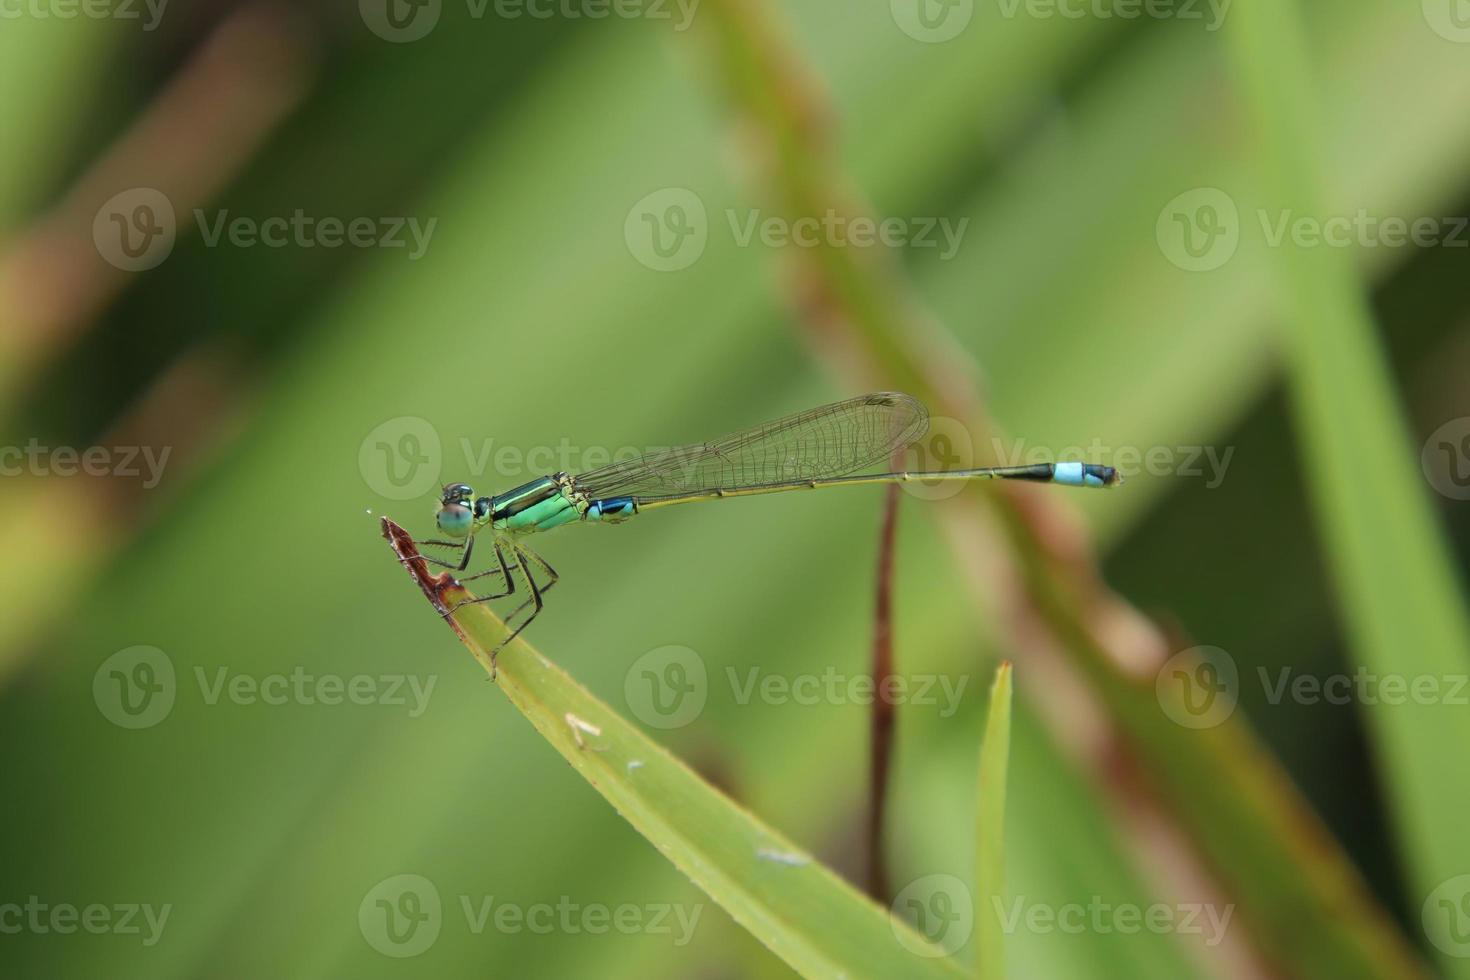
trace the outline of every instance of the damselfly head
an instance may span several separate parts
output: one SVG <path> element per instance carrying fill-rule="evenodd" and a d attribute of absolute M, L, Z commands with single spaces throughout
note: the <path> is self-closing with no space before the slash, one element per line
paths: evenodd
<path fill-rule="evenodd" d="M 473 491 L 467 484 L 456 484 L 445 485 L 436 515 L 436 524 L 441 532 L 453 538 L 463 538 L 468 536 L 473 527 L 475 514 L 472 507 Z"/>

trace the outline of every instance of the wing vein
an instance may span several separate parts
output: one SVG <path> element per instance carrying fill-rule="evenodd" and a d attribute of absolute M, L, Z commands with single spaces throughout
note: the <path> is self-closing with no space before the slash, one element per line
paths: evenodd
<path fill-rule="evenodd" d="M 648 501 L 735 488 L 848 475 L 880 463 L 885 466 L 895 452 L 921 439 L 929 428 L 925 406 L 907 394 L 885 392 L 865 395 L 813 409 L 727 435 L 716 441 L 655 451 L 636 458 L 580 474 L 573 482 L 592 499 L 627 496 Z"/>

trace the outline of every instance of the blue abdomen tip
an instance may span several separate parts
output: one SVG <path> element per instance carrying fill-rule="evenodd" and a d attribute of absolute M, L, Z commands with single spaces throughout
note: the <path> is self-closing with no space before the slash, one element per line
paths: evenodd
<path fill-rule="evenodd" d="M 1071 486 L 1081 486 L 1085 485 L 1086 476 L 1084 464 L 1077 462 L 1060 462 L 1054 464 L 1052 481 L 1056 483 Z"/>
<path fill-rule="evenodd" d="M 1113 467 L 1073 461 L 1054 463 L 1053 482 L 1063 485 L 1085 487 L 1103 487 L 1115 485 L 1120 481 L 1117 472 Z"/>

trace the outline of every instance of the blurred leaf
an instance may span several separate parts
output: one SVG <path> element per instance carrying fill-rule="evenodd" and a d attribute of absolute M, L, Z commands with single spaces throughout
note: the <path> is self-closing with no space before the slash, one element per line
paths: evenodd
<path fill-rule="evenodd" d="M 1280 284 L 1297 421 L 1322 534 L 1332 559 L 1344 615 L 1365 668 L 1383 679 L 1398 677 L 1406 694 L 1396 702 L 1387 689 L 1364 705 L 1386 782 L 1392 787 L 1396 819 L 1414 886 L 1409 905 L 1417 910 L 1440 885 L 1470 868 L 1470 840 L 1463 832 L 1463 815 L 1470 810 L 1470 714 L 1444 703 L 1418 704 L 1419 681 L 1463 677 L 1470 664 L 1470 619 L 1418 472 L 1419 460 L 1407 432 L 1365 295 L 1350 253 L 1329 245 L 1297 246 L 1289 235 L 1281 245 Z M 1231 40 L 1242 91 L 1260 138 L 1261 210 L 1327 219 L 1321 193 L 1320 102 L 1297 5 L 1291 0 L 1247 0 L 1237 5 Z M 1443 958 L 1444 967 L 1470 977 L 1470 962 Z"/>
<path fill-rule="evenodd" d="M 21 216 L 40 202 L 43 193 L 55 190 L 56 169 L 82 108 L 88 104 L 83 95 L 96 85 L 120 32 L 115 21 L 34 18 L 7 12 L 0 27 L 0 124 L 5 134 L 5 152 L 0 158 L 0 246 L 4 245 L 20 222 Z"/>
<path fill-rule="evenodd" d="M 1011 715 L 1012 669 L 1010 662 L 1003 662 L 998 668 L 991 691 L 990 708 L 980 754 L 977 807 L 976 888 L 977 945 L 976 974 L 982 980 L 1005 980 L 1004 936 L 998 912 L 1005 900 L 1004 845 L 1004 823 Z"/>
<path fill-rule="evenodd" d="M 1124 665 L 1159 660 L 1163 639 L 1121 600 L 1099 587 L 1088 544 L 1081 539 L 1057 543 L 1071 528 L 1050 502 L 1001 491 L 975 490 L 968 499 L 986 504 L 1004 527 L 1027 591 L 1027 603 L 1068 653 L 1158 784 L 1204 862 L 1219 870 L 1226 885 L 1246 908 L 1245 923 L 1266 954 L 1313 974 L 1372 977 L 1414 974 L 1414 954 L 1362 884 L 1355 870 L 1239 715 L 1195 739 L 1184 738 L 1160 710 L 1150 675 L 1137 676 Z M 967 422 L 986 444 L 996 433 L 962 374 L 957 376 L 947 337 L 916 314 L 902 277 L 884 259 L 827 242 L 807 250 L 798 262 L 804 313 L 819 327 L 834 362 L 867 380 L 872 374 Z M 830 161 L 822 130 L 813 123 L 824 114 L 795 54 L 778 43 L 768 5 L 740 0 L 707 3 L 723 92 L 761 144 L 776 208 L 789 218 L 853 214 L 844 173 Z M 1109 634 L 1101 624 L 1131 621 L 1134 628 Z"/>

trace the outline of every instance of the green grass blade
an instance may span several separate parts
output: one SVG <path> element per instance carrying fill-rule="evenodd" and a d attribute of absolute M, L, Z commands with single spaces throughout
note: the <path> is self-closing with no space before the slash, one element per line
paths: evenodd
<path fill-rule="evenodd" d="M 1332 247 L 1298 247 L 1283 239 L 1279 269 L 1294 405 L 1310 485 L 1354 650 L 1368 672 L 1413 684 L 1417 679 L 1461 677 L 1470 663 L 1470 625 L 1445 545 L 1437 531 L 1418 472 L 1419 452 L 1412 446 L 1351 253 Z M 1362 706 L 1377 749 L 1412 882 L 1409 905 L 1417 910 L 1438 886 L 1470 868 L 1470 840 L 1463 832 L 1463 815 L 1470 807 L 1470 714 L 1446 705 L 1415 705 L 1382 697 Z M 1320 204 L 1322 166 L 1315 123 L 1319 116 L 1299 11 L 1288 0 L 1255 0 L 1238 5 L 1231 37 L 1242 94 L 1258 131 L 1262 150 L 1260 208 L 1326 218 Z M 1455 976 L 1470 976 L 1470 960 L 1454 961 Z"/>
<path fill-rule="evenodd" d="M 1367 978 L 1421 975 L 1417 955 L 1367 890 L 1362 878 L 1239 714 L 1207 732 L 1185 734 L 1162 713 L 1151 682 L 1123 667 L 1137 655 L 1151 656 L 1149 641 L 1125 651 L 1099 624 L 1141 616 L 1097 584 L 1086 545 L 1080 542 L 1061 559 L 1037 516 L 1054 504 L 1044 501 L 1022 509 L 1013 496 L 977 488 L 971 498 L 989 506 L 1010 540 L 1029 604 L 1060 642 L 1144 767 L 1197 852 L 1243 911 L 1238 921 L 1265 959 L 1280 961 L 1299 974 Z M 822 302 L 803 304 L 802 311 L 820 311 L 823 346 L 839 369 L 856 372 L 880 370 L 885 383 L 915 394 L 937 412 L 964 419 L 977 444 L 985 444 L 994 431 L 977 396 L 956 375 L 945 353 L 950 340 L 915 310 L 900 269 L 845 248 L 818 246 L 798 258 L 806 292 Z M 763 138 L 772 198 L 786 216 L 851 213 L 847 177 L 832 159 L 824 133 L 810 122 L 823 116 L 818 93 L 804 85 L 796 57 L 773 41 L 765 4 L 720 0 L 704 5 L 704 25 L 715 36 L 724 94 L 744 117 L 744 129 Z"/>
<path fill-rule="evenodd" d="M 504 623 L 483 603 L 456 611 L 452 624 L 477 661 L 496 677 L 499 687 L 551 746 L 639 832 L 746 929 L 803 976 L 955 978 L 963 973 L 942 951 L 710 785 L 521 639 L 506 647 L 493 669 L 488 654 L 506 633 Z M 422 562 L 409 562 L 410 571 L 438 609 L 450 608 L 470 595 L 451 579 L 426 576 Z M 410 537 L 393 522 L 383 519 L 382 530 L 401 559 L 418 554 Z"/>
<path fill-rule="evenodd" d="M 991 692 L 990 709 L 980 754 L 977 810 L 976 886 L 976 934 L 977 939 L 976 974 L 981 980 L 1005 980 L 1004 936 L 996 909 L 1004 900 L 1004 818 L 1011 723 L 1012 665 L 1005 661 L 998 668 Z"/>

